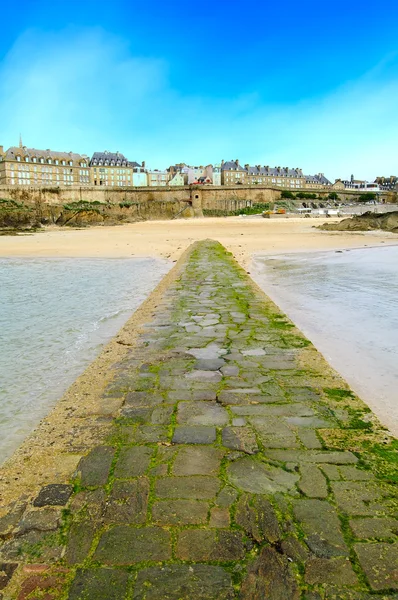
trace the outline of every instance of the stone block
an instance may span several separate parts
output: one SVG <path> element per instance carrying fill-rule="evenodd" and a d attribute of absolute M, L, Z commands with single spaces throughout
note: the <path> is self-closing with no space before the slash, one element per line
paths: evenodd
<path fill-rule="evenodd" d="M 190 477 L 170 477 L 158 478 L 155 484 L 155 494 L 161 498 L 184 499 L 210 499 L 214 498 L 219 490 L 221 484 L 220 480 L 215 477 L 198 475 Z"/>
<path fill-rule="evenodd" d="M 81 459 L 77 469 L 81 476 L 81 484 L 83 487 L 90 486 L 101 486 L 106 485 L 115 453 L 115 449 L 107 446 L 98 446 L 92 450 L 89 454 Z"/>
<path fill-rule="evenodd" d="M 325 585 L 327 584 L 339 586 L 354 586 L 358 584 L 358 580 L 355 574 L 348 558 L 343 558 L 343 557 L 331 559 L 312 557 L 306 563 L 305 579 L 306 583 L 313 585 L 320 584 Z"/>
<path fill-rule="evenodd" d="M 193 500 L 169 500 L 154 503 L 152 509 L 152 519 L 154 523 L 161 525 L 171 525 L 176 526 L 206 524 L 210 505 L 206 502 Z"/>
<path fill-rule="evenodd" d="M 146 519 L 149 491 L 149 480 L 143 477 L 130 481 L 115 481 L 113 488 L 106 506 L 105 515 L 105 522 L 120 523 L 144 523 Z"/>
<path fill-rule="evenodd" d="M 376 591 L 387 590 L 398 590 L 398 543 L 391 544 L 385 543 L 369 543 L 367 544 L 355 544 L 354 548 L 359 560 L 361 566 L 367 578 L 372 589 Z"/>
<path fill-rule="evenodd" d="M 352 453 L 348 451 L 325 452 L 315 451 L 273 450 L 267 450 L 266 455 L 273 460 L 284 462 L 306 462 L 322 464 L 326 463 L 331 464 L 354 464 L 358 462 L 358 458 Z"/>
<path fill-rule="evenodd" d="M 237 504 L 235 515 L 235 522 L 244 529 L 245 533 L 259 543 L 261 543 L 266 540 L 272 544 L 280 540 L 280 530 L 277 518 L 274 509 L 268 500 L 262 496 L 258 496 L 243 494 Z"/>
<path fill-rule="evenodd" d="M 219 472 L 220 466 L 224 453 L 222 450 L 212 447 L 199 447 L 184 447 L 180 449 L 174 462 L 173 469 L 174 475 L 178 476 L 201 475 L 217 475 Z"/>
<path fill-rule="evenodd" d="M 294 576 L 291 571 L 288 559 L 270 547 L 264 547 L 261 551 L 259 556 L 249 566 L 247 575 L 242 584 L 240 595 L 240 600 L 299 600 L 300 596 L 300 592 Z"/>
<path fill-rule="evenodd" d="M 298 484 L 299 489 L 307 496 L 311 498 L 326 498 L 328 494 L 327 482 L 323 474 L 317 466 L 308 464 L 301 464 L 300 467 L 301 478 Z"/>
<path fill-rule="evenodd" d="M 154 452 L 154 450 L 145 446 L 136 446 L 128 448 L 122 448 L 120 455 L 115 468 L 114 474 L 116 478 L 130 478 L 143 475 L 147 470 Z"/>
<path fill-rule="evenodd" d="M 371 483 L 360 481 L 338 481 L 330 483 L 334 494 L 338 507 L 349 515 L 357 515 L 372 516 L 375 511 L 374 502 L 382 499 L 382 492 L 380 488 Z M 382 510 L 382 505 L 380 504 L 377 509 Z"/>
<path fill-rule="evenodd" d="M 251 428 L 241 426 L 243 427 L 227 427 L 222 430 L 222 442 L 225 447 L 235 450 L 241 451 L 247 454 L 254 454 L 259 451 L 255 435 Z"/>
<path fill-rule="evenodd" d="M 179 424 L 194 425 L 204 425 L 221 426 L 227 424 L 229 420 L 229 416 L 225 408 L 214 402 L 208 402 L 204 401 L 200 402 L 180 402 L 178 406 L 177 421 Z"/>
<path fill-rule="evenodd" d="M 350 526 L 356 538 L 365 539 L 377 538 L 378 539 L 387 539 L 394 538 L 394 535 L 398 535 L 398 520 L 391 518 L 382 518 L 374 517 L 372 518 L 362 518 L 350 520 Z"/>
<path fill-rule="evenodd" d="M 339 518 L 334 508 L 326 501 L 313 499 L 309 500 L 298 500 L 294 502 L 293 509 L 296 519 L 300 521 L 301 526 L 306 536 L 306 541 L 313 553 L 322 558 L 329 558 L 335 556 L 348 555 L 348 551 L 343 537 L 341 531 Z"/>
<path fill-rule="evenodd" d="M 212 444 L 216 439 L 216 431 L 215 427 L 205 426 L 176 426 L 173 437 L 172 442 L 176 444 Z"/>
<path fill-rule="evenodd" d="M 230 524 L 230 514 L 228 508 L 216 506 L 211 509 L 209 524 L 209 527 L 214 528 L 229 528 Z"/>
<path fill-rule="evenodd" d="M 222 567 L 196 564 L 192 565 L 169 565 L 161 567 L 152 567 L 139 571 L 133 595 L 133 600 L 207 600 L 232 600 L 236 597 L 230 575 Z"/>
<path fill-rule="evenodd" d="M 188 561 L 221 561 L 225 562 L 241 560 L 245 555 L 246 551 L 241 532 L 226 530 L 187 529 L 179 533 L 177 538 L 176 553 L 177 558 Z"/>
<path fill-rule="evenodd" d="M 299 478 L 298 473 L 291 473 L 267 463 L 256 460 L 251 457 L 245 457 L 232 462 L 227 469 L 227 474 L 232 485 L 245 491 L 257 494 L 266 494 L 280 492 L 289 492 L 295 488 L 295 484 Z"/>
<path fill-rule="evenodd" d="M 170 533 L 159 527 L 146 527 L 138 528 L 127 526 L 117 526 L 103 533 L 93 558 L 104 564 L 111 565 L 129 565 L 145 561 L 165 561 L 171 559 L 171 550 Z"/>
<path fill-rule="evenodd" d="M 79 569 L 69 591 L 68 600 L 75 600 L 91 599 L 99 600 L 122 600 L 126 595 L 129 576 L 127 572 L 120 570 L 100 568 L 92 569 Z"/>
<path fill-rule="evenodd" d="M 82 563 L 87 557 L 91 547 L 97 528 L 95 524 L 90 522 L 74 522 L 71 527 L 69 533 L 66 551 L 64 556 L 65 560 L 68 565 L 74 565 Z"/>
<path fill-rule="evenodd" d="M 73 491 L 73 486 L 66 484 L 51 484 L 43 487 L 40 491 L 38 495 L 35 499 L 33 503 L 34 507 L 55 506 L 62 506 L 66 505 Z"/>

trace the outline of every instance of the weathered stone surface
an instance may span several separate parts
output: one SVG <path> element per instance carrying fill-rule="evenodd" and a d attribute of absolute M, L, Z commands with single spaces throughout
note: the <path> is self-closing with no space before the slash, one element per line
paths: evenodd
<path fill-rule="evenodd" d="M 252 496 L 245 493 L 239 500 L 236 508 L 235 519 L 236 523 L 242 527 L 248 536 L 253 538 L 256 542 L 260 543 L 266 540 L 272 544 L 280 539 L 280 530 L 277 518 L 274 509 L 268 500 L 261 496 Z"/>
<path fill-rule="evenodd" d="M 64 506 L 68 501 L 73 491 L 73 486 L 65 484 L 51 484 L 42 488 L 32 504 L 36 507 L 43 507 L 48 505 L 57 506 Z"/>
<path fill-rule="evenodd" d="M 250 421 L 256 430 L 264 447 L 269 448 L 298 448 L 300 447 L 295 434 L 286 424 L 282 419 L 274 417 L 268 417 L 256 416 L 250 418 Z"/>
<path fill-rule="evenodd" d="M 159 478 L 155 484 L 155 494 L 159 497 L 164 498 L 187 499 L 211 499 L 216 495 L 220 487 L 220 481 L 217 477 L 203 476 L 195 476 L 191 477 L 169 477 Z"/>
<path fill-rule="evenodd" d="M 302 428 L 297 431 L 297 434 L 301 442 L 306 448 L 311 449 L 321 449 L 322 445 L 314 430 Z"/>
<path fill-rule="evenodd" d="M 226 365 L 221 368 L 221 372 L 223 373 L 224 377 L 234 377 L 239 375 L 239 368 L 238 366 L 230 365 Z"/>
<path fill-rule="evenodd" d="M 290 570 L 288 559 L 276 552 L 273 548 L 266 547 L 261 550 L 259 557 L 249 566 L 247 577 L 243 580 L 240 597 L 241 600 L 299 600 L 300 594 L 298 586 Z"/>
<path fill-rule="evenodd" d="M 121 600 L 125 598 L 129 576 L 127 572 L 120 570 L 100 568 L 95 569 L 79 570 L 71 586 L 68 597 L 69 600 Z"/>
<path fill-rule="evenodd" d="M 64 557 L 67 564 L 72 565 L 82 563 L 87 556 L 90 550 L 96 531 L 96 524 L 89 522 L 76 522 L 72 524 L 69 534 L 66 552 Z"/>
<path fill-rule="evenodd" d="M 181 402 L 178 406 L 177 421 L 179 424 L 196 425 L 208 425 L 221 426 L 227 424 L 230 419 L 226 410 L 218 404 L 214 402 L 203 402 Z"/>
<path fill-rule="evenodd" d="M 337 504 L 341 510 L 345 511 L 348 515 L 373 515 L 375 510 L 374 502 L 382 499 L 382 492 L 380 488 L 371 483 L 359 481 L 341 481 L 337 482 L 332 482 L 331 485 Z M 382 509 L 382 505 L 378 504 L 377 508 Z"/>
<path fill-rule="evenodd" d="M 99 487 L 98 489 L 79 492 L 72 498 L 70 506 L 71 513 L 80 520 L 83 520 L 97 522 L 101 520 L 103 516 L 105 505 L 105 491 Z"/>
<path fill-rule="evenodd" d="M 371 472 L 351 466 L 340 466 L 339 471 L 341 476 L 343 480 L 358 481 L 368 481 L 376 479 Z"/>
<path fill-rule="evenodd" d="M 235 489 L 229 486 L 225 486 L 218 494 L 216 500 L 216 504 L 220 506 L 229 507 L 233 504 L 237 497 L 239 493 Z"/>
<path fill-rule="evenodd" d="M 228 508 L 216 506 L 211 509 L 209 524 L 209 527 L 214 528 L 228 528 L 230 525 L 230 514 Z"/>
<path fill-rule="evenodd" d="M 291 536 L 284 539 L 281 543 L 281 547 L 283 554 L 284 554 L 293 561 L 298 563 L 303 562 L 303 563 L 307 560 L 309 553 L 308 549 L 304 545 L 299 542 L 297 538 Z"/>
<path fill-rule="evenodd" d="M 168 531 L 159 527 L 149 527 L 137 528 L 126 526 L 117 526 L 103 533 L 94 555 L 94 560 L 97 560 L 104 564 L 113 565 L 128 565 L 144 561 L 158 561 L 169 560 L 171 556 L 171 552 L 170 535 Z"/>
<path fill-rule="evenodd" d="M 355 537 L 365 539 L 377 538 L 380 539 L 387 539 L 394 538 L 394 535 L 398 535 L 398 520 L 391 518 L 380 518 L 374 517 L 372 518 L 362 518 L 350 520 L 350 526 Z"/>
<path fill-rule="evenodd" d="M 0 561 L 9 562 L 28 560 L 33 555 L 36 560 L 54 562 L 61 558 L 63 551 L 63 547 L 55 537 L 54 532 L 44 532 L 33 530 L 25 534 L 10 539 L 4 542 L 0 549 Z"/>
<path fill-rule="evenodd" d="M 176 550 L 176 555 L 180 560 L 197 561 L 234 561 L 242 559 L 245 554 L 245 547 L 243 541 L 241 532 L 225 530 L 187 529 L 178 534 Z"/>
<path fill-rule="evenodd" d="M 61 513 L 60 509 L 48 508 L 44 508 L 40 510 L 30 510 L 26 512 L 18 525 L 16 532 L 17 535 L 22 535 L 32 530 L 43 531 L 51 531 L 56 529 L 60 525 L 61 517 Z"/>
<path fill-rule="evenodd" d="M 313 498 L 326 498 L 328 494 L 328 490 L 326 480 L 324 476 L 317 466 L 308 464 L 302 464 L 300 467 L 301 478 L 298 484 L 299 489 L 307 496 Z"/>
<path fill-rule="evenodd" d="M 215 441 L 216 437 L 216 431 L 215 427 L 205 426 L 199 426 L 177 426 L 175 430 L 173 435 L 172 442 L 176 444 L 211 444 Z"/>
<path fill-rule="evenodd" d="M 121 523 L 132 523 L 136 524 L 145 522 L 148 502 L 149 490 L 149 480 L 144 476 L 132 481 L 117 481 L 115 482 L 107 504 L 104 518 L 106 522 Z"/>
<path fill-rule="evenodd" d="M 222 432 L 222 442 L 225 447 L 235 450 L 241 451 L 247 454 L 254 454 L 259 451 L 255 435 L 250 427 L 225 427 Z"/>
<path fill-rule="evenodd" d="M 136 391 L 127 393 L 125 400 L 125 406 L 140 407 L 154 407 L 159 404 L 163 403 L 163 397 L 158 394 L 154 394 L 144 391 L 139 392 Z"/>
<path fill-rule="evenodd" d="M 371 543 L 367 544 L 355 544 L 354 548 L 362 568 L 364 571 L 372 589 L 376 591 L 389 589 L 398 590 L 398 543 L 391 544 L 383 543 Z"/>
<path fill-rule="evenodd" d="M 215 359 L 198 359 L 193 367 L 198 370 L 209 371 L 217 371 L 222 367 L 225 365 L 225 361 L 223 359 L 217 358 L 213 358 Z"/>
<path fill-rule="evenodd" d="M 209 505 L 207 502 L 192 500 L 169 500 L 167 501 L 155 502 L 152 508 L 152 519 L 154 523 L 161 525 L 175 525 L 179 526 L 184 525 L 206 524 L 209 509 Z"/>
<path fill-rule="evenodd" d="M 135 430 L 131 441 L 139 443 L 151 443 L 164 442 L 168 441 L 169 435 L 168 428 L 164 426 L 158 425 L 141 425 Z"/>
<path fill-rule="evenodd" d="M 232 463 L 227 469 L 227 473 L 230 481 L 233 485 L 245 491 L 257 494 L 263 494 L 279 492 L 286 492 L 293 489 L 297 480 L 299 479 L 299 475 L 295 473 L 289 473 L 284 470 L 269 464 L 258 461 L 249 457 L 245 457 Z"/>
<path fill-rule="evenodd" d="M 218 566 L 198 565 L 175 565 L 160 567 L 152 567 L 139 571 L 136 584 L 134 589 L 133 600 L 186 600 L 190 599 L 201 600 L 233 600 L 235 596 L 230 574 Z"/>
<path fill-rule="evenodd" d="M 313 553 L 322 558 L 329 558 L 335 556 L 348 555 L 348 551 L 340 529 L 340 522 L 335 510 L 327 501 L 315 500 L 299 500 L 295 502 L 293 508 L 295 516 L 299 521 L 306 535 L 306 541 Z"/>
<path fill-rule="evenodd" d="M 269 458 L 283 462 L 308 462 L 321 464 L 325 463 L 334 464 L 355 464 L 358 460 L 356 456 L 350 452 L 346 451 L 336 452 L 299 451 L 287 450 L 267 450 L 266 454 Z"/>
<path fill-rule="evenodd" d="M 3 590 L 8 584 L 13 574 L 18 566 L 18 563 L 1 563 L 0 561 L 0 590 Z"/>
<path fill-rule="evenodd" d="M 222 377 L 221 373 L 212 370 L 207 371 L 201 370 L 195 370 L 185 376 L 188 380 L 205 382 L 217 383 L 221 381 Z"/>
<path fill-rule="evenodd" d="M 116 478 L 130 478 L 143 475 L 147 470 L 154 452 L 154 450 L 145 446 L 136 446 L 128 448 L 122 448 L 119 458 L 116 464 L 114 474 Z"/>
<path fill-rule="evenodd" d="M 5 515 L 0 518 L 0 538 L 8 536 L 18 524 L 26 508 L 26 502 L 22 502 L 20 503 L 16 503 L 8 507 L 8 511 Z"/>
<path fill-rule="evenodd" d="M 180 449 L 174 462 L 173 468 L 173 472 L 176 476 L 199 475 L 216 475 L 219 473 L 221 461 L 224 454 L 220 449 L 212 447 L 208 447 L 184 447 Z"/>
<path fill-rule="evenodd" d="M 98 446 L 91 451 L 88 455 L 82 458 L 78 466 L 78 472 L 80 472 L 81 478 L 81 485 L 85 487 L 88 486 L 101 486 L 106 484 L 115 453 L 113 448 L 105 446 Z"/>
<path fill-rule="evenodd" d="M 330 559 L 313 557 L 308 560 L 306 565 L 305 580 L 308 584 L 330 584 L 338 586 L 354 586 L 359 583 L 348 558 L 336 558 Z"/>

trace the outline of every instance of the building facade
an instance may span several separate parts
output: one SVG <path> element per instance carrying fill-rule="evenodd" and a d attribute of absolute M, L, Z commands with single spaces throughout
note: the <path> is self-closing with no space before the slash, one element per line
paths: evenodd
<path fill-rule="evenodd" d="M 140 164 L 136 162 L 130 162 L 129 165 L 132 170 L 132 185 L 136 187 L 143 187 L 148 186 L 148 182 L 147 171 L 145 167 L 145 160 Z"/>
<path fill-rule="evenodd" d="M 28 148 L 20 143 L 19 147 L 10 147 L 6 152 L 0 145 L 0 185 L 24 185 L 44 187 L 65 186 L 90 186 L 90 180 L 89 157 L 71 152 L 63 152 L 53 151 L 49 149 L 43 150 L 32 148 Z"/>
<path fill-rule="evenodd" d="M 158 170 L 147 170 L 147 176 L 148 186 L 153 187 L 164 187 L 168 185 L 168 181 L 169 175 L 166 170 Z"/>
<path fill-rule="evenodd" d="M 132 186 L 133 177 L 133 170 L 127 158 L 119 152 L 113 153 L 105 151 L 103 152 L 95 152 L 90 160 L 91 176 L 93 185 L 104 186 L 115 186 L 119 187 L 126 186 Z"/>

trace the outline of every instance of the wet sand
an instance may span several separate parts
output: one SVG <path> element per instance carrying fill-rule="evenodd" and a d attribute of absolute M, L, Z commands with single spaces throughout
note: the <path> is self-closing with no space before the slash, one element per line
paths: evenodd
<path fill-rule="evenodd" d="M 249 267 L 252 255 L 258 252 L 272 254 L 283 252 L 312 251 L 370 246 L 377 246 L 381 244 L 397 244 L 398 236 L 382 232 L 360 233 L 332 232 L 320 231 L 314 227 L 325 222 L 321 219 L 287 219 L 269 220 L 260 218 L 240 217 L 209 218 L 167 221 L 149 221 L 110 227 L 104 226 L 82 229 L 70 229 L 48 228 L 34 234 L 0 237 L 0 257 L 83 257 L 124 258 L 134 256 L 147 256 L 160 257 L 177 260 L 191 243 L 208 238 L 220 241 L 245 268 Z"/>

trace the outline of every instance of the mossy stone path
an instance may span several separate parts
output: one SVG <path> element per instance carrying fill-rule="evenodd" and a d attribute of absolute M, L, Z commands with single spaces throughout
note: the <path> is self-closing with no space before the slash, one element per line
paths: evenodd
<path fill-rule="evenodd" d="M 259 290 L 220 244 L 207 241 L 194 245 L 178 280 L 168 289 L 136 347 L 122 363 L 115 366 L 115 378 L 104 394 L 104 399 L 124 398 L 122 409 L 111 419 L 109 436 L 82 459 L 72 482 L 44 487 L 36 498 L 17 502 L 0 521 L 0 596 L 3 600 L 54 599 L 86 600 L 299 600 L 342 599 L 361 600 L 398 598 L 397 444 L 288 319 Z"/>

